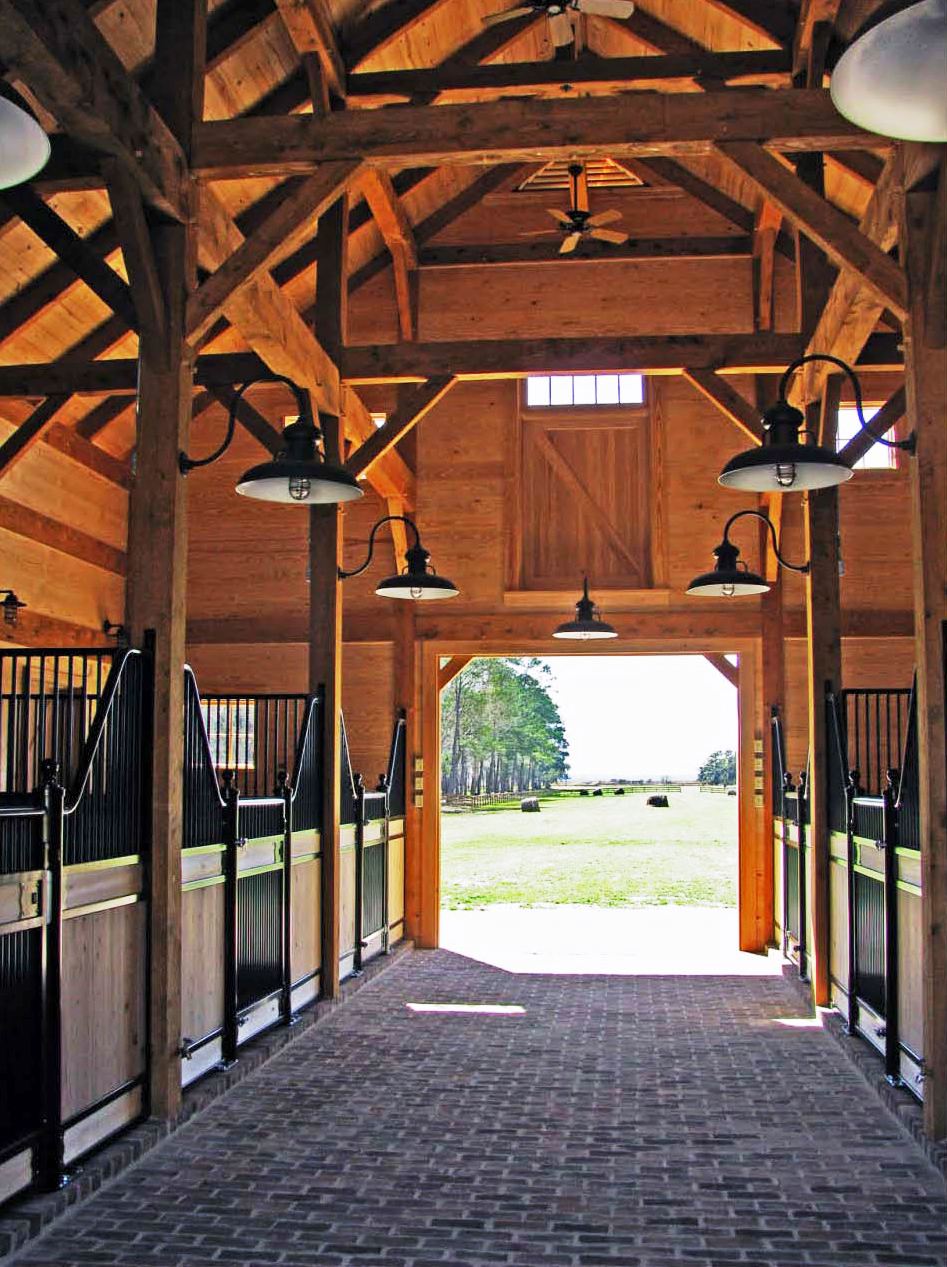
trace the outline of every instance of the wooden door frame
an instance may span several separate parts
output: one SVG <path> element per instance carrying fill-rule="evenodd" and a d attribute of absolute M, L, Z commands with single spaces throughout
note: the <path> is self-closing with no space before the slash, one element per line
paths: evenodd
<path fill-rule="evenodd" d="M 552 658 L 563 654 L 620 655 L 703 655 L 707 653 L 736 653 L 739 657 L 739 682 L 737 687 L 739 819 L 738 873 L 739 949 L 762 954 L 774 937 L 772 824 L 764 795 L 764 753 L 766 720 L 763 715 L 762 684 L 762 647 L 760 638 L 651 641 L 620 639 L 605 652 L 567 652 L 536 641 L 506 637 L 501 641 L 472 642 L 438 638 L 418 642 L 418 664 L 420 683 L 420 755 L 423 765 L 423 798 L 416 817 L 417 828 L 408 844 L 410 857 L 406 866 L 408 933 L 422 949 L 439 947 L 440 925 L 440 670 L 441 658 L 540 655 Z"/>

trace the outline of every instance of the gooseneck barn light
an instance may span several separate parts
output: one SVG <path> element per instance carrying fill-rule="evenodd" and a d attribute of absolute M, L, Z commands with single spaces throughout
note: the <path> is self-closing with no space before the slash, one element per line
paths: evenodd
<path fill-rule="evenodd" d="M 913 435 L 904 440 L 891 441 L 872 432 L 864 416 L 860 383 L 854 371 L 845 361 L 828 354 L 816 353 L 799 357 L 785 371 L 779 384 L 779 399 L 763 416 L 764 443 L 732 458 L 726 465 L 718 478 L 720 485 L 745 491 L 772 492 L 799 491 L 837 486 L 852 477 L 853 469 L 838 453 L 815 443 L 801 444 L 799 437 L 805 421 L 803 414 L 789 403 L 786 396 L 789 380 L 797 369 L 810 362 L 827 362 L 835 365 L 845 373 L 852 384 L 856 413 L 861 426 L 877 443 L 913 452 L 916 444 Z"/>
<path fill-rule="evenodd" d="M 767 592 L 771 585 L 762 577 L 750 571 L 739 557 L 739 550 L 729 539 L 730 528 L 738 520 L 745 517 L 754 517 L 766 524 L 772 537 L 775 555 L 782 567 L 805 574 L 809 572 L 809 563 L 793 564 L 784 559 L 779 551 L 775 528 L 769 517 L 757 510 L 748 509 L 737 512 L 729 518 L 725 526 L 723 540 L 713 551 L 716 561 L 713 571 L 697 576 L 691 581 L 686 593 L 690 595 L 717 597 L 729 597 Z"/>
<path fill-rule="evenodd" d="M 18 621 L 19 611 L 28 605 L 20 599 L 12 589 L 0 590 L 4 596 L 0 604 L 4 623 L 12 627 L 16 625 Z"/>
<path fill-rule="evenodd" d="M 832 74 L 830 86 L 831 99 L 841 115 L 868 131 L 904 140 L 935 143 L 947 141 L 947 0 L 923 0 L 885 19 L 856 39 L 841 57 Z"/>
<path fill-rule="evenodd" d="M 404 515 L 386 515 L 374 524 L 369 535 L 367 558 L 361 565 L 349 571 L 339 570 L 339 578 L 343 580 L 362 574 L 372 563 L 376 535 L 384 525 L 393 522 L 402 522 L 412 531 L 415 543 L 407 549 L 405 556 L 406 570 L 382 580 L 375 589 L 376 595 L 389 598 L 419 601 L 456 597 L 460 591 L 450 580 L 437 574 L 430 565 L 430 554 L 422 545 L 417 527 L 413 520 Z"/>
<path fill-rule="evenodd" d="M 354 477 L 343 468 L 326 461 L 319 449 L 322 433 L 314 421 L 308 393 L 287 377 L 272 375 L 249 380 L 238 389 L 230 403 L 227 431 L 222 444 L 206 458 L 194 459 L 182 452 L 178 455 L 181 474 L 213 463 L 229 448 L 234 436 L 238 406 L 246 391 L 258 382 L 277 382 L 285 384 L 296 397 L 298 420 L 284 428 L 282 435 L 285 447 L 273 459 L 248 469 L 236 483 L 236 493 L 258 500 L 311 506 L 346 502 L 362 497 L 364 492 Z"/>
<path fill-rule="evenodd" d="M 0 92 L 0 189 L 6 189 L 23 183 L 34 177 L 45 165 L 51 154 L 50 142 L 46 132 L 26 109 Z"/>
<path fill-rule="evenodd" d="M 589 594 L 588 577 L 583 578 L 583 596 L 576 604 L 575 619 L 560 624 L 554 631 L 552 636 L 557 639 L 578 640 L 610 639 L 618 636 L 617 631 L 597 614 L 596 607 Z"/>

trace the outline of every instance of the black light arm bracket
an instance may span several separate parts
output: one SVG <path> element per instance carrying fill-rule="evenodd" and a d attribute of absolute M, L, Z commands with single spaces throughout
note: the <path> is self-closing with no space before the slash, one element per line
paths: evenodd
<path fill-rule="evenodd" d="M 862 394 L 860 380 L 851 366 L 841 359 L 827 353 L 811 353 L 799 357 L 789 365 L 783 374 L 779 386 L 779 400 L 784 403 L 787 399 L 787 388 L 792 375 L 805 364 L 816 362 L 830 363 L 841 369 L 851 383 L 856 413 L 861 428 L 876 442 L 890 448 L 900 449 L 911 454 L 916 453 L 916 436 L 913 431 L 903 440 L 890 440 L 872 430 L 864 415 Z"/>
<path fill-rule="evenodd" d="M 734 564 L 741 562 L 737 558 L 738 552 L 737 547 L 733 546 L 729 539 L 729 533 L 732 525 L 738 520 L 744 517 L 752 517 L 760 520 L 767 526 L 772 542 L 775 557 L 783 568 L 803 574 L 808 574 L 810 570 L 810 563 L 796 564 L 790 562 L 783 557 L 780 551 L 775 527 L 772 521 L 767 515 L 760 511 L 752 509 L 744 509 L 733 514 L 726 522 L 722 542 L 715 552 L 719 558 L 719 553 L 724 550 L 730 550 L 734 552 Z"/>
<path fill-rule="evenodd" d="M 207 466 L 219 459 L 228 449 L 234 438 L 238 408 L 245 393 L 250 387 L 260 383 L 281 383 L 287 386 L 296 398 L 299 421 L 314 428 L 317 438 L 321 436 L 321 432 L 314 419 L 308 392 L 286 376 L 275 375 L 261 375 L 261 376 L 244 382 L 237 390 L 230 402 L 227 429 L 222 443 L 210 454 L 202 458 L 192 458 L 183 451 L 179 452 L 178 464 L 182 475 L 187 475 L 191 470 Z"/>
<path fill-rule="evenodd" d="M 413 520 L 403 515 L 385 515 L 374 524 L 369 534 L 367 557 L 363 563 L 354 569 L 347 571 L 340 568 L 338 574 L 340 581 L 359 575 L 368 569 L 372 562 L 376 537 L 378 532 L 384 525 L 394 522 L 402 522 L 410 529 L 414 537 L 414 545 L 407 550 L 405 557 L 408 563 L 410 571 L 424 572 L 430 556 L 421 544 L 418 529 Z"/>

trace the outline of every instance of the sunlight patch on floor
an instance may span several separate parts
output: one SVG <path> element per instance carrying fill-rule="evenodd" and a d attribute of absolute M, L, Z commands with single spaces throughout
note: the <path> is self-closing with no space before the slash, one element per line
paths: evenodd
<path fill-rule="evenodd" d="M 777 952 L 759 955 L 739 951 L 737 913 L 733 909 L 674 907 L 611 908 L 563 905 L 527 908 L 510 905 L 496 905 L 477 910 L 441 910 L 441 947 L 510 972 L 567 975 L 725 975 L 752 976 L 781 975 L 783 960 Z"/>
<path fill-rule="evenodd" d="M 417 1003 L 407 1002 L 405 1006 L 407 1010 L 417 1013 L 494 1015 L 499 1016 L 521 1016 L 526 1014 L 526 1009 L 518 1005 L 442 1003 Z"/>

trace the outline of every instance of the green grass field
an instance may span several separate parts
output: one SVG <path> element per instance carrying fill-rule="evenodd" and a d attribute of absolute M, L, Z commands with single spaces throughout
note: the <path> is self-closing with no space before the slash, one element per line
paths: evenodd
<path fill-rule="evenodd" d="M 452 909 L 467 909 L 503 903 L 623 906 L 676 905 L 735 906 L 737 870 L 737 798 L 689 790 L 669 796 L 669 809 L 648 808 L 645 796 L 544 799 L 540 814 L 525 814 L 516 809 L 444 814 L 442 821 L 442 905 Z"/>

